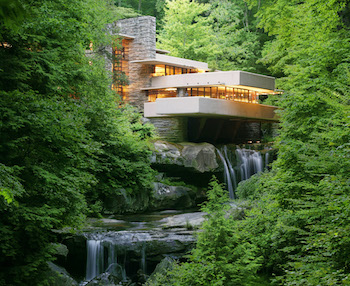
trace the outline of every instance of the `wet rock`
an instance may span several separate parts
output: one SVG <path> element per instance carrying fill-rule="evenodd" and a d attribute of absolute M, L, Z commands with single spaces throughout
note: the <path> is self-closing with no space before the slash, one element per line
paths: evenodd
<path fill-rule="evenodd" d="M 50 281 L 52 284 L 50 285 L 61 286 L 78 286 L 78 284 L 68 273 L 64 268 L 57 265 L 51 262 L 48 262 L 48 264 L 50 271 L 48 274 Z"/>
<path fill-rule="evenodd" d="M 130 261 L 140 261 L 143 255 L 147 257 L 147 261 L 154 261 L 158 262 L 166 256 L 180 257 L 192 249 L 195 241 L 195 238 L 192 231 L 166 231 L 159 229 L 160 230 L 138 231 L 119 231 L 117 232 L 113 231 L 102 233 L 90 233 L 85 234 L 88 240 L 99 240 L 108 251 L 112 250 L 120 257 L 126 257 Z"/>
<path fill-rule="evenodd" d="M 70 234 L 61 242 L 66 245 L 69 251 L 66 259 L 58 261 L 74 278 L 84 276 L 86 268 L 86 238 L 81 235 L 74 235 Z"/>
<path fill-rule="evenodd" d="M 196 192 L 190 188 L 181 186 L 171 186 L 160 183 L 154 183 L 153 193 L 151 206 L 150 208 L 154 210 L 175 209 L 184 209 L 192 207 L 196 205 L 196 201 L 195 200 L 196 196 Z"/>
<path fill-rule="evenodd" d="M 156 141 L 154 144 L 155 151 L 153 152 L 152 161 L 153 164 L 164 165 L 175 165 L 190 169 L 192 171 L 200 173 L 207 172 L 211 172 L 217 169 L 219 166 L 216 159 L 215 147 L 211 144 L 207 143 L 182 143 L 176 144 L 164 141 Z"/>
<path fill-rule="evenodd" d="M 103 209 L 104 214 L 113 214 L 129 212 L 130 213 L 135 213 L 139 211 L 145 210 L 148 203 L 148 200 L 144 198 L 135 196 L 131 196 L 125 189 L 115 189 L 117 190 L 110 191 L 108 197 L 107 195 L 103 203 L 104 211 Z"/>
<path fill-rule="evenodd" d="M 168 272 L 172 270 L 174 266 L 175 260 L 169 257 L 166 257 L 158 264 L 153 272 L 150 276 L 145 285 L 152 285 L 157 279 L 157 277 L 162 276 L 166 276 Z"/>
<path fill-rule="evenodd" d="M 160 221 L 162 223 L 160 226 L 165 229 L 170 228 L 180 228 L 195 229 L 199 228 L 204 221 L 205 221 L 205 217 L 206 213 L 202 212 L 195 212 L 193 213 L 188 213 L 176 215 L 165 218 Z"/>
<path fill-rule="evenodd" d="M 120 285 L 121 280 L 116 276 L 107 272 L 104 272 L 86 284 L 86 286 L 113 286 Z"/>
<path fill-rule="evenodd" d="M 209 172 L 214 170 L 218 168 L 219 166 L 216 160 L 216 155 L 215 148 L 212 144 L 206 143 L 195 144 L 193 143 L 181 143 L 184 147 L 181 154 L 184 159 L 184 166 L 187 167 L 193 168 L 201 173 L 205 172 Z"/>

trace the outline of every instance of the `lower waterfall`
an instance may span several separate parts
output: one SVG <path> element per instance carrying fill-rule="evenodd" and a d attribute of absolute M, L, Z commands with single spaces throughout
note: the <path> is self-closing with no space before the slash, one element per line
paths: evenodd
<path fill-rule="evenodd" d="M 101 245 L 101 240 L 87 240 L 87 255 L 86 276 L 86 280 L 90 280 L 94 278 L 104 272 L 105 268 L 104 267 L 104 248 L 102 244 Z"/>
<path fill-rule="evenodd" d="M 87 282 L 93 279 L 101 274 L 106 272 L 115 274 L 117 271 L 124 281 L 128 280 L 127 279 L 125 264 L 125 260 L 126 258 L 125 254 L 118 257 L 117 252 L 116 246 L 108 241 L 100 240 L 88 239 L 86 243 L 87 249 L 86 273 L 85 282 L 80 283 L 85 286 Z M 146 271 L 145 256 L 145 247 L 144 245 L 142 256 L 140 263 L 142 267 L 142 270 Z M 119 262 L 118 258 L 121 258 Z"/>
<path fill-rule="evenodd" d="M 253 175 L 263 171 L 268 166 L 268 162 L 269 158 L 268 152 L 265 153 L 265 163 L 260 152 L 255 150 L 247 149 L 238 147 L 233 150 L 228 148 L 227 146 L 223 146 L 220 150 L 216 149 L 224 168 L 224 180 L 231 199 L 235 199 L 235 190 L 239 182 L 249 179 Z"/>

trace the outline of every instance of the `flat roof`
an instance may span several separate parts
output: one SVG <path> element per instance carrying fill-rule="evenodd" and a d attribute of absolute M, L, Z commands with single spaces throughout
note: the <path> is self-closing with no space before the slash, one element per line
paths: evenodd
<path fill-rule="evenodd" d="M 163 54 L 168 54 L 171 52 L 169 51 L 160 49 L 156 49 L 156 53 Z"/>
<path fill-rule="evenodd" d="M 184 68 L 193 68 L 200 69 L 208 71 L 208 65 L 207 63 L 181 58 L 170 56 L 163 54 L 156 53 L 156 58 L 152 58 L 140 60 L 131 61 L 131 63 L 135 63 L 148 64 L 156 65 L 158 64 L 169 65 Z"/>
<path fill-rule="evenodd" d="M 248 89 L 263 93 L 264 92 L 271 92 L 275 90 L 275 78 L 273 77 L 242 71 L 228 71 L 224 72 L 218 72 L 198 73 L 153 77 L 151 80 L 151 86 L 142 88 L 142 90 L 162 89 L 169 88 L 181 88 L 200 87 L 219 86 L 223 86 Z"/>

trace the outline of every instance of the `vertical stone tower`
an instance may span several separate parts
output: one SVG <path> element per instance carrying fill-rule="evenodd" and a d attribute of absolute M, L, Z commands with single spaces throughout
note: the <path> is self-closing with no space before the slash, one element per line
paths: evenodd
<path fill-rule="evenodd" d="M 141 88 L 149 87 L 151 75 L 153 71 L 151 66 L 132 62 L 137 60 L 152 59 L 156 59 L 156 21 L 155 17 L 147 16 L 141 16 L 141 17 L 119 20 L 115 24 L 119 34 L 123 39 L 122 42 L 123 48 L 128 57 L 125 60 L 126 64 L 124 72 L 127 74 L 129 80 L 129 84 L 123 92 L 124 100 L 137 107 L 143 111 L 143 103 L 147 100 L 146 91 L 142 91 Z"/>

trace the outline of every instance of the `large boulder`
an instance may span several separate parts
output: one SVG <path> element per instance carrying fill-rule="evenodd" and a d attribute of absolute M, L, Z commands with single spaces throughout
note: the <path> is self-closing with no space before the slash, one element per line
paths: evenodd
<path fill-rule="evenodd" d="M 50 285 L 61 286 L 78 286 L 78 284 L 68 273 L 64 268 L 57 265 L 51 262 L 48 262 L 49 269 L 50 269 L 48 273 L 47 274 L 49 277 L 50 281 L 52 284 Z"/>
<path fill-rule="evenodd" d="M 161 183 L 154 183 L 153 194 L 151 204 L 151 209 L 155 210 L 174 209 L 184 209 L 196 206 L 196 192 L 190 188 L 182 186 L 171 186 Z"/>
<path fill-rule="evenodd" d="M 215 171 L 219 166 L 216 159 L 216 155 L 215 148 L 212 144 L 206 143 L 182 143 L 176 144 L 164 141 L 155 141 L 154 144 L 154 150 L 152 158 L 152 163 L 160 165 L 174 165 L 183 167 L 199 173 L 210 172 Z"/>
<path fill-rule="evenodd" d="M 188 213 L 171 216 L 165 218 L 160 221 L 162 225 L 160 225 L 163 229 L 178 228 L 196 229 L 200 227 L 205 220 L 205 216 L 208 214 L 204 212 L 194 212 L 192 213 Z"/>
<path fill-rule="evenodd" d="M 104 272 L 87 283 L 86 286 L 115 286 L 120 285 L 121 279 L 118 277 L 108 272 Z"/>
<path fill-rule="evenodd" d="M 147 208 L 148 202 L 148 198 L 144 196 L 133 196 L 124 189 L 114 189 L 116 190 L 111 190 L 104 200 L 103 205 L 104 208 L 103 211 L 104 214 L 128 213 L 134 213 L 138 212 L 143 211 Z"/>
<path fill-rule="evenodd" d="M 168 274 L 168 272 L 172 270 L 176 262 L 175 260 L 170 257 L 165 257 L 156 267 L 152 274 L 150 276 L 145 285 L 148 286 L 154 285 L 152 284 L 159 285 L 156 280 L 160 279 L 163 280 Z"/>

